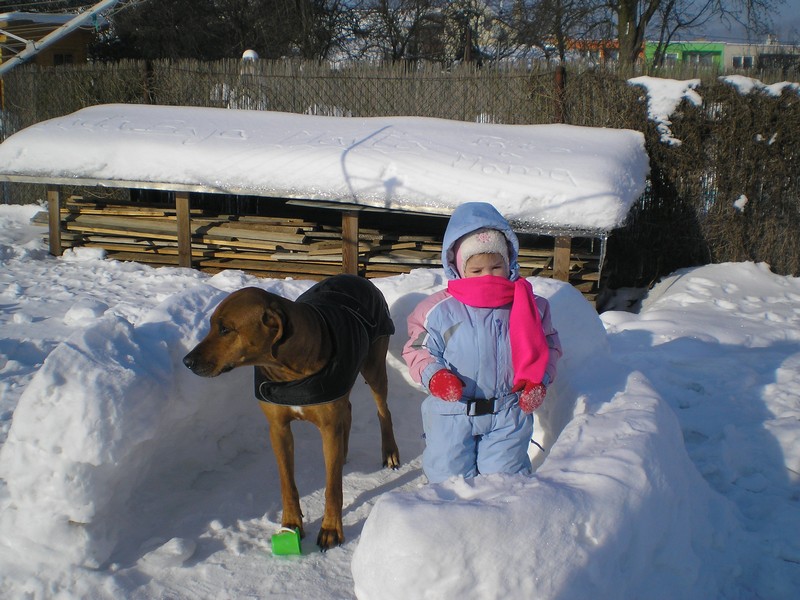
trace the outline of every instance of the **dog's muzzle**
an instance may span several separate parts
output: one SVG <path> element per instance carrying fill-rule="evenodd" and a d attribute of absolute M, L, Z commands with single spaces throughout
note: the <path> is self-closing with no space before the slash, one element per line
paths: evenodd
<path fill-rule="evenodd" d="M 183 359 L 183 364 L 194 373 L 199 376 L 208 377 L 218 374 L 230 371 L 234 368 L 233 365 L 227 365 L 221 369 L 219 373 L 214 373 L 214 366 L 200 359 L 194 351 L 186 355 Z"/>

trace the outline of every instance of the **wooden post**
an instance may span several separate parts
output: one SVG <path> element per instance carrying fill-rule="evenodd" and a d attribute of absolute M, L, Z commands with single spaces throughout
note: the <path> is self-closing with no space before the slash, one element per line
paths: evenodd
<path fill-rule="evenodd" d="M 553 122 L 556 123 L 565 123 L 565 117 L 566 77 L 566 69 L 562 64 L 556 67 L 554 83 L 555 91 L 555 96 Z"/>
<path fill-rule="evenodd" d="M 358 275 L 358 252 L 359 232 L 358 213 L 355 211 L 344 211 L 342 214 L 342 272 L 350 274 Z"/>
<path fill-rule="evenodd" d="M 191 232 L 190 211 L 189 192 L 174 192 L 175 199 L 177 223 L 178 259 L 178 266 L 192 268 Z"/>
<path fill-rule="evenodd" d="M 61 195 L 58 189 L 47 189 L 49 237 L 49 251 L 52 256 L 62 256 L 61 231 Z"/>
<path fill-rule="evenodd" d="M 569 282 L 570 259 L 571 251 L 571 238 L 567 236 L 556 236 L 555 241 L 553 271 L 553 278 L 559 280 Z"/>

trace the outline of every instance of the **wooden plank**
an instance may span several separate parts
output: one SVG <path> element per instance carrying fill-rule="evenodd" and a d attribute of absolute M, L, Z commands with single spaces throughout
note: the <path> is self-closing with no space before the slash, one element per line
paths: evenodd
<path fill-rule="evenodd" d="M 223 238 L 219 236 L 203 236 L 193 238 L 194 241 L 198 241 L 219 247 L 239 249 L 261 250 L 274 252 L 279 249 L 303 251 L 304 245 L 300 243 L 295 244 L 282 242 L 263 242 L 248 240 L 232 240 Z"/>
<path fill-rule="evenodd" d="M 290 225 L 300 227 L 317 227 L 316 223 L 301 218 L 281 217 L 250 215 L 230 215 L 229 218 L 238 222 L 245 223 L 251 222 L 256 223 L 261 223 L 281 225 Z"/>
<path fill-rule="evenodd" d="M 569 277 L 570 263 L 571 237 L 565 236 L 559 236 L 555 238 L 553 269 L 553 278 L 563 281 L 568 281 Z"/>
<path fill-rule="evenodd" d="M 67 221 L 64 228 L 68 231 L 89 234 L 101 234 L 123 236 L 127 236 L 139 239 L 177 240 L 177 231 L 170 233 L 160 233 L 151 231 L 131 229 L 123 233 L 119 229 L 84 225 L 75 222 Z"/>
<path fill-rule="evenodd" d="M 49 215 L 48 225 L 49 229 L 49 250 L 51 255 L 56 256 L 62 256 L 61 225 L 61 195 L 58 189 L 47 189 L 48 216 Z"/>
<path fill-rule="evenodd" d="M 236 269 L 251 275 L 261 278 L 284 279 L 293 275 L 281 272 L 265 270 L 255 270 L 244 267 Z M 330 277 L 330 274 L 307 273 L 296 274 L 298 279 L 317 281 Z M 231 267 L 201 267 L 204 273 L 214 274 L 222 272 L 229 269 Z"/>
<path fill-rule="evenodd" d="M 343 249 L 342 242 L 324 242 L 308 244 L 304 250 L 309 256 L 321 257 L 326 256 L 332 256 L 341 257 Z M 358 250 L 359 254 L 380 250 L 382 247 L 373 245 L 368 243 L 360 242 L 358 246 Z"/>
<path fill-rule="evenodd" d="M 88 215 L 117 216 L 151 218 L 155 218 L 167 220 L 175 220 L 176 218 L 173 211 L 170 215 L 164 211 L 144 211 L 140 209 L 130 208 L 88 208 L 71 206 L 67 205 L 61 209 L 62 216 L 73 215 Z"/>
<path fill-rule="evenodd" d="M 551 267 L 551 260 L 533 261 L 526 260 L 524 261 L 519 261 L 520 268 L 525 269 L 543 269 Z"/>
<path fill-rule="evenodd" d="M 577 279 L 583 281 L 595 282 L 599 282 L 600 278 L 600 273 L 596 271 L 592 271 L 594 272 L 589 272 L 581 273 L 571 279 Z"/>
<path fill-rule="evenodd" d="M 579 290 L 582 294 L 591 293 L 594 289 L 594 282 L 584 282 L 582 283 L 572 283 L 572 286 Z"/>
<path fill-rule="evenodd" d="M 121 235 L 132 234 L 138 236 L 146 235 L 176 238 L 175 224 L 162 219 L 134 219 L 126 217 L 90 215 L 70 215 L 66 222 L 68 228 L 76 230 L 102 229 L 106 232 L 116 231 Z M 263 231 L 255 229 L 246 229 L 238 228 L 234 225 L 225 225 L 218 221 L 207 221 L 206 225 L 191 220 L 191 233 L 196 236 L 201 235 L 214 235 L 230 239 L 244 239 L 274 242 L 302 243 L 305 239 L 303 234 Z"/>
<path fill-rule="evenodd" d="M 341 272 L 349 274 L 358 274 L 358 253 L 359 231 L 359 223 L 358 212 L 354 211 L 343 211 L 342 216 L 342 264 Z"/>
<path fill-rule="evenodd" d="M 134 262 L 152 265 L 175 267 L 175 256 L 166 256 L 154 254 L 149 255 L 141 253 L 111 252 L 107 252 L 107 258 L 127 262 Z"/>
<path fill-rule="evenodd" d="M 178 266 L 192 268 L 192 257 L 191 238 L 192 234 L 191 227 L 189 192 L 178 191 L 174 193 L 177 217 L 178 262 Z"/>
<path fill-rule="evenodd" d="M 313 231 L 313 227 L 302 227 L 295 225 L 288 225 L 268 223 L 231 221 L 227 221 L 219 224 L 222 229 L 236 229 L 240 231 L 259 232 L 278 232 L 293 235 L 303 234 L 307 231 Z"/>
<path fill-rule="evenodd" d="M 178 253 L 177 247 L 167 246 L 138 247 L 125 244 L 87 242 L 82 246 L 101 248 L 110 253 L 122 253 L 134 256 L 161 256 L 171 264 L 175 264 Z M 192 245 L 192 257 L 208 257 L 218 255 L 212 251 L 199 249 Z"/>
<path fill-rule="evenodd" d="M 88 214 L 125 215 L 175 218 L 176 212 L 174 206 L 149 206 L 136 202 L 123 202 L 119 201 L 107 202 L 100 200 L 83 200 L 72 195 L 62 206 L 62 210 Z M 191 215 L 204 215 L 203 209 L 191 209 Z"/>
<path fill-rule="evenodd" d="M 251 270 L 260 270 L 261 265 L 266 270 L 278 273 L 282 273 L 284 277 L 288 274 L 318 274 L 329 276 L 340 273 L 341 269 L 339 265 L 328 265 L 316 264 L 312 265 L 301 263 L 284 264 L 279 262 L 261 263 L 257 261 L 246 261 L 233 259 L 227 260 L 209 259 L 198 261 L 198 266 L 202 268 L 213 268 Z"/>
<path fill-rule="evenodd" d="M 375 273 L 383 273 L 382 276 L 395 275 L 403 273 L 409 273 L 412 269 L 421 268 L 419 265 L 415 265 L 392 263 L 367 263 L 366 268 L 366 274 Z"/>
<path fill-rule="evenodd" d="M 388 253 L 368 257 L 368 263 L 379 264 L 391 263 L 398 264 L 405 264 L 419 266 L 440 266 L 442 260 L 437 256 L 425 256 L 422 252 L 417 256 L 401 253 Z"/>

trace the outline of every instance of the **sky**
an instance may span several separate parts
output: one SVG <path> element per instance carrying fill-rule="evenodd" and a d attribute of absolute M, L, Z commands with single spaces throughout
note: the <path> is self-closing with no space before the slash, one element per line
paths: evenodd
<path fill-rule="evenodd" d="M 800 3 L 796 0 L 785 0 L 784 4 L 776 4 L 773 10 L 769 12 L 771 24 L 770 32 L 776 35 L 779 42 L 789 44 L 800 44 Z M 745 29 L 736 23 L 724 23 L 717 19 L 713 21 L 697 33 L 710 39 L 734 43 L 763 43 L 767 37 L 763 35 L 748 35 Z"/>
<path fill-rule="evenodd" d="M 442 269 L 422 269 L 374 281 L 387 300 L 398 333 L 391 339 L 388 360 L 390 404 L 402 463 L 397 471 L 381 469 L 377 420 L 368 389 L 359 383 L 353 390 L 354 417 L 344 481 L 344 544 L 323 554 L 313 544 L 322 517 L 324 472 L 318 431 L 305 422 L 295 428 L 298 482 L 308 535 L 300 556 L 275 557 L 269 541 L 280 525 L 280 495 L 265 422 L 252 395 L 252 371 L 240 368 L 214 379 L 197 378 L 180 359 L 205 335 L 211 310 L 230 292 L 251 284 L 293 299 L 313 284 L 299 279 L 260 279 L 232 269 L 211 276 L 198 271 L 107 260 L 99 248 L 76 248 L 57 258 L 48 254 L 42 228 L 29 222 L 41 206 L 0 206 L 0 581 L 0 598 L 176 599 L 239 598 L 388 600 L 413 598 L 670 599 L 794 598 L 800 586 L 800 391 L 800 278 L 776 276 L 766 264 L 732 263 L 681 270 L 663 279 L 639 302 L 620 293 L 614 309 L 599 315 L 575 288 L 552 279 L 531 278 L 535 292 L 548 299 L 564 352 L 556 379 L 535 419 L 532 475 L 497 475 L 428 484 L 421 470 L 421 389 L 413 382 L 401 357 L 406 317 L 421 299 L 445 286 Z M 702 86 L 656 86 L 644 79 L 653 113 L 666 127 L 677 96 L 703 93 Z M 748 94 L 757 85 L 737 80 L 737 88 Z"/>

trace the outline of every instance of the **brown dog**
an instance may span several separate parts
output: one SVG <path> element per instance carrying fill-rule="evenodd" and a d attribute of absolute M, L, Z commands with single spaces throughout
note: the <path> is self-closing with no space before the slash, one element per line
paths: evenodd
<path fill-rule="evenodd" d="M 283 509 L 282 526 L 303 530 L 302 515 L 294 474 L 294 443 L 290 423 L 299 419 L 314 423 L 321 431 L 326 469 L 325 511 L 316 544 L 324 551 L 344 541 L 342 521 L 342 480 L 351 423 L 350 391 L 360 371 L 370 388 L 377 406 L 381 433 L 383 465 L 395 469 L 400 463 L 387 401 L 386 357 L 389 339 L 394 330 L 385 300 L 379 290 L 366 279 L 351 275 L 338 275 L 316 284 L 294 302 L 258 288 L 246 288 L 231 294 L 221 302 L 211 316 L 209 333 L 184 359 L 184 364 L 199 376 L 213 377 L 240 366 L 255 366 L 256 395 L 269 422 L 270 437 L 280 476 Z"/>

